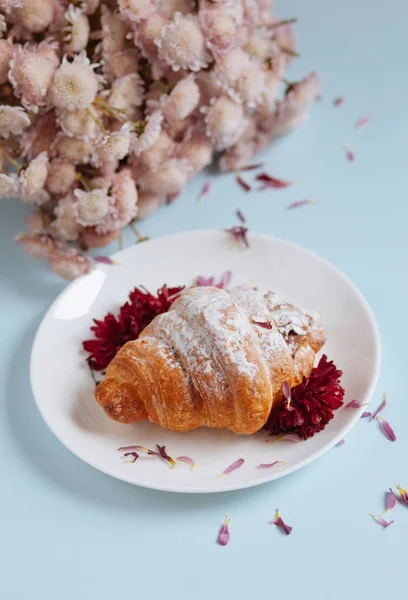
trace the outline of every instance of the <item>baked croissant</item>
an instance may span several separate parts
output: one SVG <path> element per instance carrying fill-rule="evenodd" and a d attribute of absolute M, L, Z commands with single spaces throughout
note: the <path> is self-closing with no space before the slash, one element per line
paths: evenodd
<path fill-rule="evenodd" d="M 107 368 L 106 377 L 95 389 L 95 398 L 111 419 L 124 423 L 147 420 L 172 430 L 187 431 L 203 426 L 229 429 L 240 434 L 252 434 L 264 426 L 273 407 L 283 399 L 282 382 L 288 381 L 291 387 L 301 382 L 303 376 L 309 376 L 313 367 L 315 354 L 325 342 L 325 333 L 320 324 L 318 317 L 279 300 L 272 291 L 264 295 L 254 290 L 238 288 L 228 291 L 212 287 L 196 287 L 184 291 L 167 312 L 158 316 L 146 327 L 137 340 L 128 342 L 118 353 Z"/>

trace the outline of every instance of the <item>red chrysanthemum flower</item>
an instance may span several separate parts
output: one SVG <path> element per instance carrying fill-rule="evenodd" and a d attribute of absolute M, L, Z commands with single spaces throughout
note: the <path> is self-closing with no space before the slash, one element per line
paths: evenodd
<path fill-rule="evenodd" d="M 180 287 L 168 288 L 166 285 L 159 289 L 156 296 L 150 294 L 147 290 L 136 288 L 129 294 L 129 300 L 120 309 L 118 317 L 115 317 L 112 313 L 108 313 L 103 320 L 94 320 L 95 325 L 90 329 L 95 333 L 95 338 L 83 342 L 83 348 L 90 354 L 88 361 L 92 369 L 99 371 L 105 369 L 123 345 L 131 340 L 135 340 L 149 323 L 159 314 L 167 312 L 173 302 L 184 288 Z"/>
<path fill-rule="evenodd" d="M 332 361 L 327 361 L 327 356 L 323 355 L 317 367 L 313 369 L 309 378 L 304 377 L 302 383 L 292 389 L 290 401 L 284 400 L 271 414 L 265 428 L 269 430 L 271 435 L 279 435 L 283 433 L 293 433 L 304 439 L 310 438 L 317 432 L 321 431 L 334 416 L 333 411 L 343 405 L 344 390 L 341 386 L 339 381 L 343 371 L 338 370 Z"/>

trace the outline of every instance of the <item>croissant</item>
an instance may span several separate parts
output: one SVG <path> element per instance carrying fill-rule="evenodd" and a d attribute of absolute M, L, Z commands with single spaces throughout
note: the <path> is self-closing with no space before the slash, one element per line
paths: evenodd
<path fill-rule="evenodd" d="M 279 300 L 278 296 L 270 291 L 264 295 L 251 289 L 236 288 L 228 291 L 212 287 L 196 287 L 184 291 L 167 312 L 158 316 L 146 327 L 137 340 L 128 342 L 118 353 L 107 368 L 106 377 L 95 389 L 96 400 L 111 419 L 124 423 L 148 420 L 171 430 L 188 431 L 205 425 L 214 428 L 227 428 L 239 434 L 251 434 L 261 429 L 266 422 L 273 407 L 283 399 L 282 383 L 288 381 L 291 387 L 301 382 L 304 376 L 309 376 L 313 367 L 315 354 L 325 342 L 326 336 L 318 317 Z"/>

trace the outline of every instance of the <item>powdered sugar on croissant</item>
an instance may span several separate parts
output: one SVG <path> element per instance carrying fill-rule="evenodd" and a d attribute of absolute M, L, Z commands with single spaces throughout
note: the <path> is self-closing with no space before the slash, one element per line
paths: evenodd
<path fill-rule="evenodd" d="M 95 390 L 96 399 L 110 418 L 125 423 L 148 420 L 173 430 L 186 431 L 205 425 L 210 427 L 227 428 L 237 433 L 250 434 L 262 428 L 269 416 L 272 406 L 283 400 L 282 383 L 288 380 L 291 386 L 296 385 L 312 371 L 315 354 L 325 342 L 325 334 L 317 316 L 282 301 L 272 292 L 263 295 L 257 291 L 238 288 L 228 291 L 210 287 L 199 287 L 186 290 L 174 303 L 168 312 L 157 316 L 136 341 L 127 342 L 108 367 L 105 380 Z"/>

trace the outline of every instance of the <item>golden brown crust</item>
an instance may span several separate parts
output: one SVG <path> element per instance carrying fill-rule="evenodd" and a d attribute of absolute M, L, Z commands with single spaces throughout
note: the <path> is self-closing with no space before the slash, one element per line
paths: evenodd
<path fill-rule="evenodd" d="M 128 342 L 119 352 L 107 369 L 106 378 L 95 390 L 95 397 L 110 418 L 125 423 L 148 420 L 172 430 L 187 431 L 205 425 L 210 427 L 227 428 L 237 433 L 250 434 L 260 429 L 266 422 L 273 404 L 283 400 L 282 383 L 288 380 L 291 386 L 299 384 L 304 375 L 308 376 L 313 368 L 315 353 L 324 344 L 325 334 L 315 317 L 279 300 L 272 294 L 262 295 L 252 290 L 234 290 L 230 293 L 216 288 L 190 288 L 183 293 L 168 312 L 156 317 L 136 341 Z"/>

